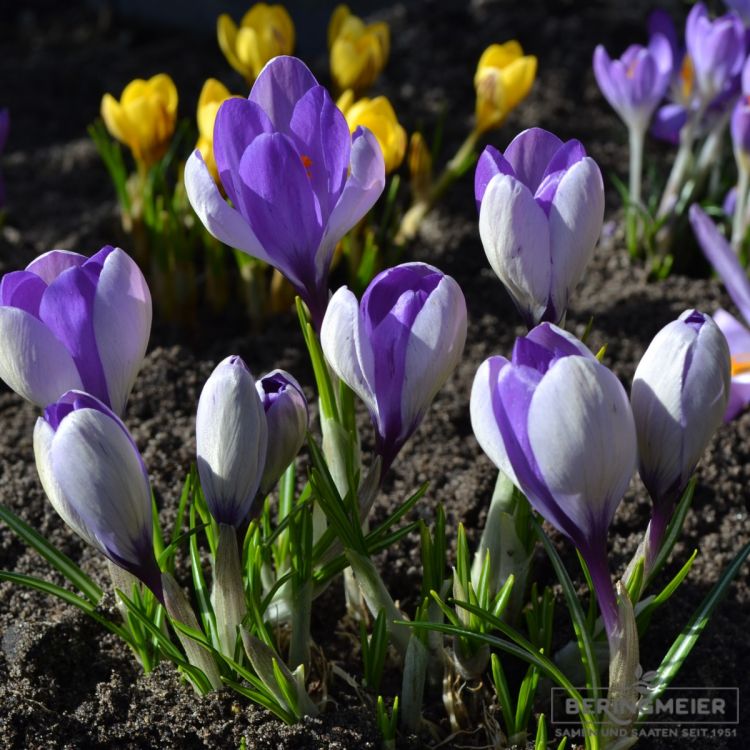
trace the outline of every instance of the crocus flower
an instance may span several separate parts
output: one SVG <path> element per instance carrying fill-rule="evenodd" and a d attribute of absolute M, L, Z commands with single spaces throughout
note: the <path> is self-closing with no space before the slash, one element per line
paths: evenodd
<path fill-rule="evenodd" d="M 407 139 L 406 132 L 398 121 L 396 114 L 389 100 L 384 96 L 379 96 L 372 99 L 368 98 L 360 98 L 355 103 L 352 89 L 345 91 L 337 102 L 337 106 L 344 113 L 351 133 L 355 133 L 358 127 L 365 127 L 375 135 L 383 153 L 386 173 L 390 173 L 397 169 L 402 163 L 406 150 Z"/>
<path fill-rule="evenodd" d="M 689 214 L 693 231 L 705 255 L 719 276 L 733 301 L 741 313 L 746 323 L 750 322 L 750 283 L 747 274 L 728 242 L 720 233 L 712 221 L 698 205 L 692 205 Z M 731 360 L 731 381 L 728 401 L 724 417 L 727 422 L 738 416 L 750 402 L 750 330 L 727 311 L 720 309 L 713 316 L 714 320 L 727 339 Z"/>
<path fill-rule="evenodd" d="M 218 181 L 219 178 L 213 151 L 213 137 L 215 121 L 220 105 L 232 96 L 227 88 L 218 79 L 210 78 L 205 81 L 199 97 L 196 116 L 199 134 L 195 149 L 199 150 L 213 178 Z"/>
<path fill-rule="evenodd" d="M 238 527 L 247 517 L 260 485 L 267 454 L 268 436 L 265 412 L 253 378 L 243 360 L 238 356 L 229 356 L 217 366 L 207 381 L 200 395 L 196 421 L 197 465 L 201 483 L 211 515 L 221 524 Z"/>
<path fill-rule="evenodd" d="M 0 109 L 0 154 L 1 156 L 5 148 L 10 127 L 10 119 L 7 107 Z M 2 209 L 5 204 L 5 187 L 1 172 L 0 174 L 0 209 Z"/>
<path fill-rule="evenodd" d="M 750 0 L 724 0 L 725 5 L 730 9 L 728 10 L 735 12 L 742 20 L 746 27 L 750 26 Z"/>
<path fill-rule="evenodd" d="M 341 91 L 352 89 L 359 93 L 369 88 L 377 78 L 387 63 L 390 49 L 390 32 L 388 24 L 384 22 L 365 24 L 362 19 L 352 14 L 348 6 L 341 4 L 333 11 L 328 30 L 328 40 L 331 76 L 337 89 Z"/>
<path fill-rule="evenodd" d="M 327 284 L 330 263 L 336 243 L 368 212 L 383 190 L 385 182 L 383 156 L 374 134 L 360 128 L 352 137 L 344 117 L 304 64 L 293 57 L 278 57 L 267 64 L 256 81 L 247 100 L 231 99 L 220 106 L 214 129 L 214 155 L 223 187 L 231 201 L 231 207 L 223 198 L 199 152 L 193 152 L 185 167 L 185 181 L 188 198 L 207 230 L 220 241 L 273 265 L 291 282 L 310 309 L 317 325 L 322 319 L 329 295 Z"/>
<path fill-rule="evenodd" d="M 577 139 L 565 143 L 549 132 L 536 127 L 519 133 L 502 154 L 491 146 L 486 147 L 478 162 L 475 175 L 475 194 L 479 215 L 480 236 L 491 266 L 505 286 L 529 327 L 543 320 L 557 323 L 564 317 L 571 293 L 580 279 L 593 251 L 601 231 L 604 209 L 604 188 L 600 170 Z"/>
<path fill-rule="evenodd" d="M 645 133 L 654 111 L 664 96 L 671 79 L 673 62 L 672 51 L 668 40 L 660 33 L 656 33 L 651 36 L 648 46 L 630 45 L 620 59 L 611 60 L 602 44 L 596 47 L 593 60 L 595 79 L 604 96 L 626 125 L 637 132 Z"/>
<path fill-rule="evenodd" d="M 676 502 L 683 493 L 701 456 L 725 414 L 730 384 L 730 354 L 726 339 L 717 325 L 711 318 L 696 310 L 688 310 L 657 333 L 644 354 L 635 372 L 631 394 L 631 402 L 638 440 L 639 472 L 654 504 L 649 531 L 646 557 L 648 562 L 658 551 Z"/>
<path fill-rule="evenodd" d="M 110 134 L 129 148 L 139 168 L 146 169 L 160 160 L 166 152 L 175 129 L 178 100 L 177 90 L 170 76 L 163 74 L 159 74 L 147 80 L 135 79 L 128 84 L 123 91 L 119 101 L 109 94 L 105 94 L 101 103 L 101 115 Z"/>
<path fill-rule="evenodd" d="M 139 578 L 161 599 L 162 593 L 160 572 L 154 556 L 151 493 L 147 473 L 138 449 L 121 420 L 99 400 L 88 394 L 78 391 L 68 391 L 57 401 L 49 405 L 36 423 L 34 431 L 34 453 L 41 483 L 53 507 L 69 527 L 85 541 L 99 550 L 115 564 Z"/>
<path fill-rule="evenodd" d="M 254 5 L 245 13 L 238 27 L 227 13 L 220 15 L 217 21 L 217 35 L 220 48 L 230 65 L 243 76 L 249 85 L 253 83 L 267 62 L 276 56 L 292 54 L 295 43 L 295 29 L 291 18 L 285 8 L 279 4 L 270 5 L 262 2 Z"/>
<path fill-rule="evenodd" d="M 383 459 L 383 475 L 403 445 L 417 428 L 433 399 L 455 368 L 462 354 L 467 331 L 467 314 L 464 296 L 455 280 L 429 265 L 421 263 L 407 263 L 383 271 L 370 283 L 359 305 L 353 293 L 344 286 L 332 298 L 321 329 L 321 344 L 326 358 L 333 371 L 364 401 L 376 429 L 376 450 Z"/>
<path fill-rule="evenodd" d="M 260 488 L 261 494 L 267 494 L 273 487 L 297 455 L 305 439 L 309 421 L 308 406 L 303 390 L 295 378 L 287 372 L 277 369 L 260 378 L 256 383 L 256 388 L 264 409 L 268 428 L 268 448 Z"/>
<path fill-rule="evenodd" d="M 687 18 L 685 36 L 687 52 L 691 59 L 694 70 L 696 89 L 705 105 L 722 92 L 737 85 L 745 58 L 745 30 L 741 20 L 735 13 L 729 13 L 711 21 L 704 3 L 697 3 L 691 10 Z"/>
<path fill-rule="evenodd" d="M 480 58 L 474 78 L 474 85 L 476 92 L 476 132 L 481 133 L 501 126 L 510 112 L 517 107 L 520 102 L 528 96 L 535 79 L 537 67 L 537 57 L 529 55 L 525 55 L 519 42 L 514 39 L 505 43 L 489 45 Z"/>
<path fill-rule="evenodd" d="M 107 246 L 90 258 L 73 252 L 53 250 L 37 258 L 22 271 L 7 273 L 0 282 L 0 378 L 22 397 L 41 407 L 56 401 L 66 390 L 83 390 L 95 396 L 118 414 L 122 414 L 145 353 L 150 332 L 152 311 L 150 294 L 145 280 L 138 267 L 123 250 Z"/>
<path fill-rule="evenodd" d="M 500 355 L 489 358 L 478 368 L 471 394 L 471 418 L 473 430 L 482 449 L 528 498 L 533 508 L 574 543 L 588 564 L 608 635 L 612 638 L 618 632 L 618 616 L 614 589 L 608 572 L 606 534 L 616 509 L 634 473 L 636 462 L 636 438 L 634 421 L 626 393 L 616 376 L 598 361 L 582 343 L 554 325 L 544 323 L 516 341 L 510 361 Z"/>

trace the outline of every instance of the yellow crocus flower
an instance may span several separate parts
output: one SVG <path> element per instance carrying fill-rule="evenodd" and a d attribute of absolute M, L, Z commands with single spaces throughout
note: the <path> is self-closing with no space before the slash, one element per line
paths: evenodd
<path fill-rule="evenodd" d="M 200 151 L 207 166 L 214 179 L 218 182 L 219 178 L 213 151 L 213 133 L 215 120 L 221 104 L 232 96 L 226 87 L 218 79 L 210 78 L 205 81 L 201 91 L 197 109 L 197 121 L 199 136 L 196 147 Z"/>
<path fill-rule="evenodd" d="M 293 51 L 295 43 L 295 28 L 291 18 L 285 8 L 281 4 L 270 5 L 262 2 L 254 5 L 245 13 L 238 27 L 228 14 L 221 14 L 217 21 L 217 33 L 219 45 L 229 64 L 244 77 L 249 86 L 253 83 L 266 63 L 277 55 L 290 55 Z"/>
<path fill-rule="evenodd" d="M 396 170 L 401 164 L 405 154 L 407 142 L 406 130 L 399 124 L 395 111 L 386 96 L 379 96 L 372 99 L 368 98 L 362 98 L 355 102 L 353 90 L 347 90 L 338 100 L 337 105 L 345 115 L 350 132 L 354 133 L 358 126 L 366 127 L 374 134 L 383 152 L 386 174 Z"/>
<path fill-rule="evenodd" d="M 339 5 L 334 11 L 329 24 L 328 37 L 331 75 L 335 85 L 340 92 L 350 88 L 357 92 L 364 91 L 372 85 L 385 66 L 389 55 L 390 45 L 390 31 L 387 23 L 381 22 L 366 25 L 361 18 L 354 16 L 346 5 Z"/>
<path fill-rule="evenodd" d="M 537 66 L 537 60 L 535 56 L 524 55 L 521 45 L 517 41 L 513 40 L 502 44 L 494 44 L 487 48 L 480 58 L 474 80 L 476 92 L 476 130 L 480 133 L 500 126 L 508 115 L 528 94 L 535 79 Z"/>
<path fill-rule="evenodd" d="M 147 80 L 139 79 L 131 81 L 124 89 L 119 101 L 109 94 L 105 94 L 101 103 L 101 115 L 107 129 L 112 136 L 129 147 L 139 168 L 145 169 L 159 161 L 165 154 L 175 129 L 178 100 L 177 88 L 168 74 L 159 74 Z"/>

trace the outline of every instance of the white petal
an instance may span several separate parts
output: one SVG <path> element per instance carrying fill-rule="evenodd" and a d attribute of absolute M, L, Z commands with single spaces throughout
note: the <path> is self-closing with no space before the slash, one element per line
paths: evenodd
<path fill-rule="evenodd" d="M 569 296 L 581 279 L 601 233 L 604 213 L 604 190 L 601 172 L 592 158 L 586 157 L 571 168 L 562 178 L 555 193 L 549 212 L 549 232 L 551 247 L 552 271 L 552 298 L 555 310 L 562 312 L 567 308 Z"/>
<path fill-rule="evenodd" d="M 93 309 L 94 327 L 98 350 L 105 376 L 111 405 L 114 412 L 121 415 L 124 411 L 127 400 L 145 355 L 150 333 L 152 317 L 151 295 L 144 277 L 137 265 L 125 252 L 118 248 L 106 258 L 97 286 Z"/>
<path fill-rule="evenodd" d="M 0 378 L 19 395 L 42 408 L 55 401 L 67 390 L 83 388 L 80 376 L 71 356 L 64 346 L 40 320 L 23 310 L 11 307 L 0 306 Z"/>
<path fill-rule="evenodd" d="M 635 470 L 636 458 L 636 439 L 633 415 L 624 389 L 614 374 L 596 361 L 575 355 L 558 360 L 542 379 L 531 400 L 528 419 L 529 443 L 544 481 L 563 511 L 585 536 L 603 531 L 609 524 Z"/>
<path fill-rule="evenodd" d="M 492 395 L 497 383 L 497 376 L 502 368 L 510 364 L 505 358 L 497 356 L 484 361 L 477 371 L 473 383 L 470 400 L 470 413 L 473 432 L 482 449 L 495 465 L 499 469 L 518 487 L 518 481 L 510 463 L 500 429 L 495 418 Z M 496 368 L 493 373 L 493 362 Z"/>
<path fill-rule="evenodd" d="M 221 194 L 202 158 L 200 153 L 197 149 L 187 160 L 184 174 L 185 186 L 189 201 L 201 221 L 211 235 L 225 244 L 271 264 L 273 262 L 262 246 L 249 225 L 239 212 L 228 204 Z"/>
<path fill-rule="evenodd" d="M 481 203 L 479 224 L 480 236 L 491 267 L 512 296 L 516 304 L 529 320 L 538 322 L 547 308 L 551 282 L 550 233 L 547 217 L 526 186 L 514 178 L 503 174 L 498 174 L 490 181 Z"/>
<path fill-rule="evenodd" d="M 465 344 L 467 328 L 467 313 L 464 295 L 455 280 L 449 276 L 443 276 L 437 287 L 429 296 L 412 325 L 407 346 L 402 394 L 402 407 L 403 427 L 407 430 L 424 414 L 435 396 L 450 376 L 461 358 Z"/>
<path fill-rule="evenodd" d="M 331 297 L 321 328 L 321 346 L 327 362 L 339 378 L 357 394 L 373 415 L 377 416 L 378 412 L 373 386 L 373 355 L 370 342 L 361 340 L 359 321 L 359 307 L 356 297 L 348 288 L 342 287 Z"/>

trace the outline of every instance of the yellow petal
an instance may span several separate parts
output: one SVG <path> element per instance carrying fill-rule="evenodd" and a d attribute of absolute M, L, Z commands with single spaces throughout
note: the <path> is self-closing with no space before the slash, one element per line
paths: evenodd
<path fill-rule="evenodd" d="M 354 91 L 351 89 L 346 89 L 341 95 L 338 99 L 336 103 L 339 110 L 346 115 L 348 111 L 354 103 L 355 99 Z"/>
<path fill-rule="evenodd" d="M 238 57 L 236 53 L 236 41 L 238 30 L 236 25 L 228 14 L 221 14 L 217 20 L 217 38 L 221 50 L 231 67 L 239 73 L 246 79 L 252 80 L 252 71 L 247 68 Z"/>
<path fill-rule="evenodd" d="M 514 60 L 523 56 L 523 51 L 519 42 L 514 39 L 503 44 L 495 44 L 491 45 L 485 50 L 480 58 L 477 68 L 477 73 L 484 68 L 502 68 L 510 64 Z"/>
<path fill-rule="evenodd" d="M 171 77 L 166 74 L 158 74 L 146 81 L 151 94 L 155 95 L 160 99 L 168 113 L 172 114 L 176 114 L 178 105 L 178 93 L 175 85 Z"/>
<path fill-rule="evenodd" d="M 398 168 L 402 162 L 405 154 L 407 141 L 406 132 L 398 122 L 395 111 L 387 98 L 382 95 L 373 99 L 363 98 L 351 106 L 346 113 L 347 123 L 352 133 L 359 126 L 366 127 L 374 134 L 381 148 L 384 157 L 386 172 L 390 172 Z"/>
<path fill-rule="evenodd" d="M 341 29 L 344 23 L 345 19 L 351 15 L 349 7 L 344 4 L 339 4 L 334 10 L 329 23 L 328 30 L 328 48 L 331 49 L 335 40 L 339 37 Z"/>
<path fill-rule="evenodd" d="M 100 110 L 101 116 L 108 131 L 112 136 L 125 145 L 129 146 L 132 139 L 132 134 L 120 103 L 111 94 L 105 94 L 102 99 Z"/>
<path fill-rule="evenodd" d="M 509 111 L 515 108 L 529 93 L 535 79 L 537 66 L 537 59 L 533 56 L 527 56 L 516 60 L 501 71 L 501 80 L 505 90 L 506 101 L 505 105 Z"/>

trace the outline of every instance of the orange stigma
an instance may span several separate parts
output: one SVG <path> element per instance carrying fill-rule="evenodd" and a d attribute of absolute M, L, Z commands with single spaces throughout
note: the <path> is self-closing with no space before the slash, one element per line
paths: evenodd
<path fill-rule="evenodd" d="M 308 178 L 312 178 L 311 168 L 313 163 L 311 159 L 306 155 L 302 154 L 300 157 L 303 165 L 306 171 Z"/>
<path fill-rule="evenodd" d="M 733 377 L 750 372 L 750 355 L 744 354 L 737 357 L 731 357 L 731 376 Z"/>
<path fill-rule="evenodd" d="M 685 99 L 689 98 L 692 92 L 694 79 L 694 68 L 690 56 L 686 54 L 683 59 L 682 65 L 680 71 L 679 76 L 682 86 L 682 94 Z"/>

